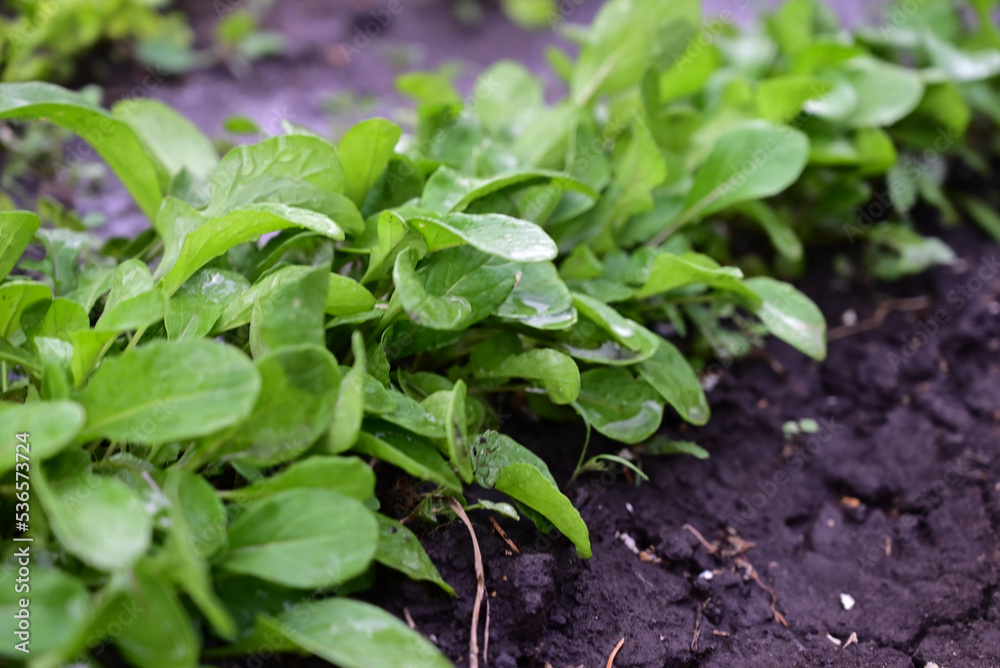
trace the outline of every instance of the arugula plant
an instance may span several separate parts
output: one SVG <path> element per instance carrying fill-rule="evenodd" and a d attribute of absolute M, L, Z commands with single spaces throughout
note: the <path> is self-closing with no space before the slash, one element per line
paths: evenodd
<path fill-rule="evenodd" d="M 137 54 L 145 64 L 160 66 L 167 72 L 186 68 L 193 36 L 183 14 L 177 12 L 166 14 L 161 11 L 169 4 L 169 0 L 15 0 L 10 3 L 13 15 L 0 17 L 0 81 L 25 81 L 34 80 L 65 81 L 73 76 L 77 61 L 103 40 L 119 43 L 137 43 Z"/>
<path fill-rule="evenodd" d="M 215 28 L 214 45 L 209 49 L 199 51 L 193 48 L 194 34 L 184 14 L 180 11 L 168 12 L 171 0 L 11 0 L 12 16 L 0 16 L 0 81 L 24 81 L 41 80 L 59 82 L 70 80 L 76 72 L 77 63 L 104 41 L 114 46 L 115 53 L 137 61 L 150 71 L 146 82 L 160 83 L 162 76 L 180 73 L 222 62 L 238 73 L 245 73 L 251 61 L 280 53 L 284 49 L 281 37 L 275 33 L 259 29 L 259 14 L 272 0 L 255 0 L 247 6 L 242 2 L 220 2 L 216 6 L 220 19 Z"/>
<path fill-rule="evenodd" d="M 348 597 L 371 585 L 378 564 L 450 591 L 407 524 L 449 516 L 448 499 L 561 530 L 585 559 L 591 551 L 588 529 L 541 459 L 506 435 L 493 400 L 512 394 L 545 420 L 582 419 L 588 429 L 647 453 L 708 454 L 692 443 L 653 438 L 667 412 L 698 426 L 710 418 L 697 368 L 757 345 L 768 332 L 819 361 L 825 357 L 825 325 L 817 306 L 779 276 L 802 264 L 803 244 L 828 240 L 885 181 L 911 183 L 893 196 L 899 219 L 872 226 L 873 268 L 894 277 L 949 258 L 908 226 L 905 215 L 918 196 L 948 210 L 938 172 L 900 173 L 901 155 L 935 145 L 933 119 L 957 99 L 988 116 L 994 103 L 995 31 L 930 33 L 916 19 L 890 42 L 865 33 L 847 38 L 816 3 L 793 0 L 768 19 L 764 35 L 701 20 L 698 2 L 611 0 L 580 38 L 578 58 L 552 53 L 551 64 L 568 85 L 565 99 L 546 104 L 540 81 L 514 62 L 487 69 L 467 99 L 439 72 L 401 77 L 398 87 L 419 102 L 411 132 L 379 117 L 355 125 L 336 143 L 289 123 L 285 134 L 234 148 L 221 158 L 193 125 L 157 101 L 133 100 L 104 109 L 78 94 L 44 83 L 0 84 L 0 119 L 46 120 L 83 136 L 115 172 L 153 226 L 131 238 L 100 241 L 63 217 L 44 227 L 31 211 L 0 211 L 0 434 L 31 433 L 33 522 L 35 648 L 30 666 L 59 666 L 111 643 L 136 667 L 196 667 L 201 658 L 268 651 L 311 653 L 347 668 L 451 665 L 431 644 L 384 611 Z M 384 509 L 375 495 L 375 460 L 429 483 L 433 492 Z M 774 271 L 738 255 L 729 240 L 758 230 L 775 248 Z M 17 462 L 7 449 L 0 460 L 0 496 L 12 501 Z M 505 493 L 513 503 L 466 503 L 463 490 L 473 484 Z M 603 455 L 587 460 L 584 446 L 577 473 L 628 460 Z M 960 139 L 938 153 L 975 156 Z M 688 336 L 688 356 L 669 339 Z"/>

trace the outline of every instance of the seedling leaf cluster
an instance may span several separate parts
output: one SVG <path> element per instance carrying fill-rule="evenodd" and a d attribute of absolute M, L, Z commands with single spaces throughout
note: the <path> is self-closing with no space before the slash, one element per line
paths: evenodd
<path fill-rule="evenodd" d="M 990 202 L 952 197 L 943 186 L 949 159 L 986 163 L 964 138 L 1000 120 L 1000 98 L 991 80 L 1000 72 L 1000 38 L 988 19 L 995 3 L 974 2 L 980 21 L 963 26 L 946 2 L 925 2 L 901 25 L 849 34 L 815 1 L 790 0 L 753 32 L 703 18 L 695 0 L 609 0 L 589 29 L 566 31 L 580 42 L 577 58 L 551 51 L 550 62 L 569 93 L 548 104 L 540 80 L 515 62 L 498 62 L 464 98 L 444 73 L 407 74 L 399 88 L 417 101 L 412 128 L 377 118 L 354 125 L 337 143 L 288 122 L 284 134 L 234 148 L 221 158 L 198 128 L 159 102 L 136 99 L 104 109 L 80 94 L 41 82 L 0 84 L 0 119 L 57 124 L 82 136 L 113 170 L 152 225 L 132 238 L 101 241 L 66 216 L 49 225 L 27 210 L 0 211 L 0 434 L 31 433 L 33 514 L 33 668 L 91 661 L 108 641 L 137 668 L 193 668 L 206 658 L 259 651 L 310 653 L 347 668 L 451 666 L 433 644 L 385 611 L 349 597 L 370 587 L 379 568 L 393 569 L 453 594 L 409 527 L 450 518 L 449 501 L 559 529 L 584 559 L 592 555 L 588 528 L 540 457 L 505 434 L 506 407 L 516 403 L 541 420 L 575 421 L 642 454 L 708 454 L 695 443 L 655 437 L 664 419 L 704 425 L 711 415 L 703 387 L 728 361 L 772 335 L 818 361 L 826 356 L 825 321 L 814 303 L 786 280 L 800 274 L 807 245 L 859 237 L 869 246 L 869 270 L 881 278 L 895 278 L 953 258 L 946 245 L 915 232 L 908 216 L 921 199 L 951 218 L 964 209 L 996 234 Z M 391 475 L 389 466 L 430 485 L 409 501 L 375 493 L 376 474 Z M 578 458 L 577 474 L 615 464 L 640 470 L 632 459 L 605 455 L 587 459 L 579 443 L 566 443 L 565 457 Z M 884 187 L 894 209 L 887 221 L 860 224 L 857 215 Z M 17 464 L 6 447 L 0 457 L 4 508 L 17 486 Z M 499 491 L 510 502 L 466 501 L 472 485 Z M 134 620 L 111 635 L 108 624 L 131 610 Z M 16 605 L 3 590 L 0 608 Z"/>

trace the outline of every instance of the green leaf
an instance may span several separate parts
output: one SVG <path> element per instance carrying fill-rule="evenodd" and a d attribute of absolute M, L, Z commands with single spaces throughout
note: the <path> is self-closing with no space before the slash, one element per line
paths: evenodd
<path fill-rule="evenodd" d="M 783 211 L 779 212 L 760 201 L 748 201 L 738 206 L 738 211 L 759 223 L 764 230 L 775 249 L 784 257 L 794 262 L 799 262 L 803 256 L 803 248 L 802 243 L 790 225 L 787 214 Z"/>
<path fill-rule="evenodd" d="M 42 284 L 30 281 L 15 281 L 0 285 L 0 337 L 9 339 L 11 334 L 19 330 L 21 314 L 31 305 L 41 301 L 51 299 L 53 295 L 50 288 Z"/>
<path fill-rule="evenodd" d="M 537 348 L 524 353 L 512 355 L 494 364 L 473 370 L 474 376 L 482 378 L 521 378 L 534 381 L 545 391 L 552 402 L 561 405 L 569 404 L 576 400 L 580 389 L 580 372 L 572 358 L 565 354 L 555 350 L 544 348 Z"/>
<path fill-rule="evenodd" d="M 686 201 L 686 212 L 681 216 L 684 220 L 709 215 L 741 201 L 765 198 L 780 192 L 796 181 L 807 163 L 809 152 L 809 141 L 803 133 L 790 127 L 777 125 L 763 121 L 748 121 L 738 125 L 724 134 L 715 143 L 708 157 L 698 170 Z"/>
<path fill-rule="evenodd" d="M 988 234 L 1000 244 L 1000 215 L 995 210 L 982 200 L 970 197 L 962 199 L 962 203 L 968 212 L 971 218 Z"/>
<path fill-rule="evenodd" d="M 15 558 L 10 559 L 12 565 L 0 570 L 0 580 L 10 584 L 0 590 L 0 633 L 10 640 L 0 645 L 0 656 L 17 659 L 25 655 L 14 647 L 20 640 L 15 634 L 19 629 L 19 619 L 14 615 L 24 609 L 19 602 L 27 598 L 30 602 L 29 614 L 31 635 L 29 649 L 37 656 L 61 647 L 69 641 L 75 629 L 84 625 L 91 612 L 90 595 L 82 581 L 64 572 L 50 567 L 33 566 L 30 575 L 30 590 L 18 591 L 21 587 L 14 584 L 18 576 Z"/>
<path fill-rule="evenodd" d="M 73 401 L 36 401 L 25 404 L 0 404 L 0 433 L 5 434 L 9 444 L 0 453 L 0 476 L 15 469 L 15 463 L 29 461 L 36 465 L 42 461 L 57 454 L 73 440 L 83 426 L 86 416 L 82 407 Z M 29 448 L 18 448 L 14 441 L 14 434 L 29 433 Z M 17 458 L 17 451 L 22 455 Z"/>
<path fill-rule="evenodd" d="M 640 377 L 656 390 L 667 403 L 674 407 L 684 420 L 693 424 L 702 425 L 708 421 L 710 409 L 699 380 L 685 357 L 671 342 L 661 338 L 656 353 L 649 359 L 639 364 L 638 369 Z"/>
<path fill-rule="evenodd" d="M 577 312 L 573 305 L 572 296 L 552 262 L 540 262 L 521 265 L 520 277 L 512 291 L 493 314 L 497 316 L 531 328 L 543 330 L 562 330 L 573 326 L 577 320 Z"/>
<path fill-rule="evenodd" d="M 430 413 L 419 403 L 410 397 L 393 389 L 385 390 L 380 387 L 376 390 L 372 379 L 369 375 L 365 380 L 365 388 L 366 392 L 365 409 L 367 413 L 378 415 L 381 419 L 401 427 L 411 432 L 428 438 L 439 439 L 445 438 L 445 428 L 440 419 Z"/>
<path fill-rule="evenodd" d="M 911 70 L 905 68 L 869 58 L 856 58 L 846 64 L 842 73 L 857 92 L 857 105 L 843 121 L 851 127 L 886 126 L 899 121 L 915 109 L 920 102 L 924 92 L 924 84 L 919 74 Z"/>
<path fill-rule="evenodd" d="M 432 582 L 439 586 L 452 596 L 456 596 L 454 589 L 445 582 L 415 535 L 397 520 L 378 514 L 379 532 L 378 544 L 375 559 L 381 564 L 405 574 L 412 579 Z"/>
<path fill-rule="evenodd" d="M 161 168 L 151 153 L 129 125 L 115 118 L 105 110 L 91 103 L 81 95 L 48 83 L 32 82 L 28 83 L 7 83 L 0 85 L 0 118 L 44 119 L 73 131 L 91 144 L 117 175 L 150 221 L 156 216 L 162 196 L 158 172 Z"/>
<path fill-rule="evenodd" d="M 306 266 L 292 265 L 277 270 L 263 277 L 256 283 L 227 303 L 211 331 L 215 334 L 233 329 L 250 323 L 255 306 L 260 303 L 262 309 L 275 308 L 274 302 L 282 286 L 299 282 L 314 269 Z M 347 315 L 366 312 L 375 304 L 372 294 L 355 281 L 332 273 L 328 273 L 329 282 L 325 310 L 329 315 Z"/>
<path fill-rule="evenodd" d="M 786 57 L 794 57 L 810 46 L 813 38 L 813 25 L 815 8 L 814 0 L 787 0 L 772 14 L 766 18 L 766 24 L 768 31 L 773 37 Z"/>
<path fill-rule="evenodd" d="M 439 251 L 427 257 L 417 270 L 418 253 L 415 248 L 408 248 L 397 256 L 393 274 L 397 297 L 413 322 L 437 330 L 463 330 L 485 318 L 504 302 L 514 287 L 518 265 L 514 263 L 479 251 L 469 246 L 459 246 Z"/>
<path fill-rule="evenodd" d="M 570 86 L 573 101 L 581 106 L 591 101 L 596 95 L 615 92 L 638 83 L 650 60 L 654 60 L 663 52 L 680 51 L 687 45 L 661 40 L 663 30 L 671 28 L 670 21 L 683 20 L 693 26 L 701 25 L 700 3 L 687 0 L 676 2 L 669 0 L 612 0 L 603 5 L 589 30 L 574 69 Z"/>
<path fill-rule="evenodd" d="M 465 384 L 462 380 L 458 380 L 451 391 L 444 418 L 447 452 L 449 459 L 458 472 L 461 478 L 467 483 L 472 482 L 474 476 L 470 452 L 466 407 L 467 390 Z"/>
<path fill-rule="evenodd" d="M 334 273 L 329 273 L 329 285 L 325 307 L 325 313 L 329 315 L 344 316 L 363 313 L 372 309 L 376 301 L 374 296 L 358 282 L 350 278 Z"/>
<path fill-rule="evenodd" d="M 822 361 L 826 355 L 826 325 L 822 314 L 812 301 L 789 284 L 766 277 L 756 277 L 745 280 L 744 284 L 760 298 L 761 303 L 753 307 L 754 312 L 775 336 L 815 359 Z"/>
<path fill-rule="evenodd" d="M 170 556 L 172 563 L 167 572 L 179 587 L 183 588 L 206 617 L 220 636 L 231 640 L 236 634 L 235 622 L 213 590 L 207 558 L 217 552 L 226 542 L 226 512 L 213 487 L 202 477 L 175 468 L 167 471 L 163 488 L 169 503 L 167 511 L 170 522 L 165 554 Z"/>
<path fill-rule="evenodd" d="M 653 137 L 646 125 L 640 118 L 636 116 L 631 125 L 631 135 L 623 154 L 616 164 L 611 192 L 617 197 L 609 217 L 610 224 L 617 228 L 628 218 L 634 215 L 648 211 L 653 208 L 653 198 L 650 191 L 665 181 L 668 175 L 667 166 Z M 604 198 L 614 197 L 606 191 Z"/>
<path fill-rule="evenodd" d="M 118 266 L 112 280 L 111 290 L 106 301 L 104 311 L 95 326 L 96 330 L 107 332 L 117 332 L 145 327 L 162 319 L 168 307 L 168 298 L 159 286 L 155 286 L 147 265 L 139 260 L 128 260 Z"/>
<path fill-rule="evenodd" d="M 42 370 L 42 363 L 40 359 L 29 351 L 11 345 L 6 339 L 0 338 L 0 360 L 15 364 L 20 364 L 26 369 L 37 371 Z"/>
<path fill-rule="evenodd" d="M 475 461 L 475 472 L 477 480 L 482 487 L 493 488 L 498 480 L 502 470 L 514 464 L 527 464 L 539 470 L 547 481 L 556 486 L 556 482 L 543 460 L 531 451 L 508 436 L 491 430 L 484 433 L 477 438 L 473 447 L 473 454 Z"/>
<path fill-rule="evenodd" d="M 575 544 L 579 557 L 589 558 L 591 553 L 588 532 L 579 514 L 565 496 L 561 494 L 555 481 L 544 462 L 535 454 L 509 437 L 489 430 L 476 439 L 473 449 L 476 478 L 481 486 L 500 490 L 549 520 Z"/>
<path fill-rule="evenodd" d="M 476 111 L 488 131 L 493 134 L 498 134 L 509 128 L 516 126 L 524 116 L 541 107 L 544 102 L 544 90 L 541 81 L 522 65 L 513 61 L 501 60 L 484 70 L 477 81 L 476 90 L 482 90 L 490 93 L 476 99 Z"/>
<path fill-rule="evenodd" d="M 540 226 L 531 222 L 496 213 L 479 214 L 449 213 L 443 220 L 420 216 L 409 219 L 410 226 L 422 235 L 430 252 L 457 246 L 466 243 L 485 253 L 516 262 L 538 262 L 555 259 L 558 253 L 557 245 Z"/>
<path fill-rule="evenodd" d="M 580 558 L 589 559 L 592 555 L 588 529 L 577 511 L 569 500 L 536 468 L 528 464 L 517 463 L 506 467 L 501 471 L 494 488 L 540 513 L 572 541 Z"/>
<path fill-rule="evenodd" d="M 0 281 L 6 278 L 15 265 L 19 260 L 39 227 L 39 219 L 35 214 L 25 211 L 2 211 L 0 215 Z"/>
<path fill-rule="evenodd" d="M 373 118 L 354 125 L 344 136 L 339 147 L 339 155 L 344 167 L 345 177 L 344 194 L 360 207 L 367 193 L 375 184 L 385 170 L 394 152 L 394 149 L 402 134 L 401 129 L 395 124 L 380 118 Z"/>
<path fill-rule="evenodd" d="M 597 430 L 610 438 L 626 443 L 633 444 L 641 442 L 656 432 L 662 419 L 663 405 L 658 392 L 645 382 L 637 381 L 628 370 L 618 368 L 600 368 L 581 373 L 581 390 L 576 406 L 585 419 Z"/>
<path fill-rule="evenodd" d="M 260 480 L 239 491 L 238 498 L 244 500 L 263 498 L 285 491 L 299 489 L 321 489 L 330 490 L 362 502 L 366 501 L 374 494 L 375 478 L 372 469 L 359 458 L 345 457 L 313 456 L 293 463 L 286 469 L 274 476 Z"/>
<path fill-rule="evenodd" d="M 948 265 L 954 262 L 956 257 L 950 247 L 939 239 L 932 237 L 924 237 L 909 227 L 901 224 L 881 223 L 869 229 L 868 237 L 876 247 L 868 252 L 867 263 L 875 276 L 883 280 L 896 280 L 906 275 L 919 273 L 936 264 Z M 889 252 L 878 252 L 884 248 Z"/>
<path fill-rule="evenodd" d="M 33 489 L 37 492 L 52 530 L 62 547 L 93 568 L 105 571 L 128 568 L 146 553 L 151 544 L 152 522 L 139 495 L 129 486 L 115 478 L 106 478 L 84 473 L 53 483 L 47 481 L 42 469 L 38 466 L 32 473 Z"/>
<path fill-rule="evenodd" d="M 184 170 L 199 183 L 205 181 L 219 162 L 218 155 L 210 140 L 193 124 L 173 109 L 158 100 L 140 97 L 123 99 L 111 108 L 112 116 L 128 125 L 146 146 L 148 151 L 173 179 Z"/>
<path fill-rule="evenodd" d="M 712 74 L 718 70 L 721 60 L 718 48 L 706 39 L 692 39 L 681 56 L 660 74 L 658 84 L 658 102 L 664 104 L 696 94 L 704 89 Z"/>
<path fill-rule="evenodd" d="M 250 322 L 250 346 L 255 360 L 284 347 L 309 344 L 321 347 L 325 346 L 325 311 L 330 271 L 323 266 L 309 271 L 296 280 L 284 282 L 276 287 L 267 300 L 260 300 L 255 303 Z"/>
<path fill-rule="evenodd" d="M 461 483 L 435 448 L 421 437 L 388 424 L 366 424 L 366 431 L 362 432 L 353 450 L 366 455 L 376 457 L 420 479 L 429 481 L 442 486 L 453 493 L 460 494 L 462 489 Z"/>
<path fill-rule="evenodd" d="M 344 668 L 452 668 L 452 663 L 431 643 L 391 614 L 373 605 L 345 598 L 336 597 L 291 607 L 276 618 L 264 617 L 262 626 L 273 634 L 288 638 L 294 646 Z"/>
<path fill-rule="evenodd" d="M 180 601 L 174 589 L 165 578 L 139 564 L 133 572 L 136 591 L 123 606 L 125 610 L 133 610 L 131 624 L 119 623 L 122 632 L 114 637 L 115 645 L 129 664 L 141 668 L 198 668 L 199 642 L 189 615 Z M 128 620 L 128 615 L 123 611 L 121 617 Z"/>
<path fill-rule="evenodd" d="M 373 514 L 360 502 L 332 491 L 321 489 L 293 489 L 270 496 L 251 504 L 229 529 L 230 548 L 220 567 L 230 572 L 251 575 L 271 582 L 301 589 L 333 587 L 361 574 L 375 556 L 378 539 L 378 524 Z"/>
<path fill-rule="evenodd" d="M 204 213 L 207 218 L 219 217 L 239 209 L 253 208 L 254 204 L 270 203 L 308 210 L 329 216 L 341 207 L 339 194 L 344 192 L 345 174 L 335 148 L 327 140 L 305 135 L 283 135 L 264 140 L 256 144 L 236 147 L 226 154 L 211 175 L 211 201 Z"/>
<path fill-rule="evenodd" d="M 662 437 L 658 437 L 642 448 L 642 453 L 656 456 L 654 455 L 662 455 L 685 454 L 692 456 L 698 459 L 708 459 L 710 455 L 704 448 L 690 441 L 671 441 Z"/>
<path fill-rule="evenodd" d="M 350 371 L 344 375 L 333 412 L 333 417 L 327 438 L 326 451 L 333 453 L 338 453 L 349 449 L 357 441 L 364 415 L 365 395 L 365 379 L 367 375 L 367 358 L 362 335 L 357 329 L 352 335 L 352 349 L 354 356 L 354 364 Z"/>
<path fill-rule="evenodd" d="M 303 344 L 296 346 L 283 347 L 257 360 L 256 365 L 261 381 L 261 390 L 249 418 L 239 424 L 229 435 L 222 453 L 231 458 L 237 458 L 252 465 L 267 466 L 294 459 L 321 436 L 330 425 L 341 382 L 339 367 L 330 352 L 322 346 Z"/>
<path fill-rule="evenodd" d="M 202 436 L 237 423 L 249 415 L 261 386 L 260 378 L 249 359 L 236 349 L 206 340 L 172 342 L 157 341 L 126 352 L 119 357 L 106 360 L 94 374 L 87 386 L 74 397 L 87 411 L 87 423 L 80 436 L 83 441 L 100 437 L 131 443 L 156 444 Z"/>
<path fill-rule="evenodd" d="M 969 82 L 989 79 L 1000 73 L 1000 52 L 996 48 L 972 52 L 959 49 L 938 37 L 930 30 L 924 29 L 921 35 L 924 47 L 930 59 L 934 66 L 944 71 L 949 79 L 955 82 Z"/>
<path fill-rule="evenodd" d="M 442 214 L 462 212 L 472 203 L 487 196 L 508 188 L 516 187 L 520 188 L 545 183 L 557 188 L 581 193 L 595 200 L 600 195 L 587 184 L 566 174 L 550 170 L 528 169 L 506 172 L 483 178 L 468 177 L 459 174 L 449 167 L 442 166 L 427 180 L 421 199 L 420 208 L 432 210 Z"/>
<path fill-rule="evenodd" d="M 757 100 L 758 110 L 762 119 L 774 122 L 788 122 L 799 114 L 806 102 L 822 97 L 833 89 L 833 84 L 819 77 L 800 75 L 787 75 L 765 79 L 759 82 L 757 89 Z"/>
<path fill-rule="evenodd" d="M 564 349 L 578 359 L 601 361 L 610 364 L 633 364 L 651 357 L 657 349 L 658 341 L 656 335 L 634 321 L 619 314 L 616 310 L 600 301 L 585 295 L 573 293 L 573 302 L 580 315 L 587 319 L 578 323 L 577 328 L 587 325 L 591 330 L 595 327 L 604 332 L 612 341 L 633 354 L 620 355 L 611 351 L 590 353 L 585 345 L 576 345 L 572 336 L 575 329 L 570 331 L 570 340 L 563 344 Z"/>
<path fill-rule="evenodd" d="M 67 299 L 58 298 L 50 301 L 44 301 L 35 303 L 22 314 L 21 321 L 22 328 L 28 340 L 34 340 L 39 337 L 67 339 L 75 332 L 88 329 L 90 325 L 90 320 L 86 312 L 74 302 Z"/>
<path fill-rule="evenodd" d="M 171 517 L 183 522 L 185 529 L 189 533 L 192 547 L 197 554 L 206 558 L 214 555 L 225 545 L 227 517 L 225 509 L 218 497 L 215 489 L 205 478 L 172 467 L 164 475 L 164 492 L 173 505 L 173 509 L 177 514 L 171 512 Z"/>
<path fill-rule="evenodd" d="M 653 262 L 647 279 L 635 294 L 636 298 L 641 299 L 673 290 L 677 288 L 696 283 L 702 283 L 715 288 L 732 291 L 752 298 L 753 294 L 744 287 L 742 281 L 743 275 L 741 270 L 736 267 L 721 267 L 707 256 L 689 252 L 681 255 L 666 253 L 658 255 Z"/>
<path fill-rule="evenodd" d="M 238 273 L 221 269 L 205 268 L 198 271 L 180 287 L 170 300 L 165 318 L 165 326 L 169 340 L 184 340 L 197 339 L 205 336 L 211 332 L 222 313 L 233 301 L 250 287 L 248 281 Z"/>
<path fill-rule="evenodd" d="M 240 243 L 256 240 L 260 235 L 293 227 L 306 228 L 334 240 L 343 240 L 344 232 L 336 223 L 325 216 L 312 211 L 280 204 L 264 203 L 250 204 L 217 218 L 207 218 L 177 200 L 168 197 L 157 221 L 157 228 L 164 237 L 164 258 L 157 271 L 162 288 L 171 296 L 191 276 L 207 263 Z"/>

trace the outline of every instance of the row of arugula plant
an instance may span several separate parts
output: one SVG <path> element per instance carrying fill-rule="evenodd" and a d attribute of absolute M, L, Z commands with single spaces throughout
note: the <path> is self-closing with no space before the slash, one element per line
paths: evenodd
<path fill-rule="evenodd" d="M 214 27 L 214 42 L 210 49 L 194 49 L 194 33 L 182 11 L 170 11 L 172 0 L 12 0 L 4 6 L 10 15 L 0 15 L 0 81 L 26 81 L 39 80 L 59 82 L 69 80 L 76 74 L 79 63 L 93 50 L 108 44 L 115 57 L 132 57 L 158 75 L 178 73 L 222 61 L 237 71 L 245 68 L 249 61 L 282 51 L 282 41 L 276 33 L 260 30 L 258 17 L 272 0 L 216 0 L 211 4 L 219 20 Z"/>
<path fill-rule="evenodd" d="M 771 275 L 794 276 L 803 264 L 803 245 L 857 234 L 870 244 L 870 271 L 889 279 L 952 259 L 949 248 L 912 230 L 907 216 L 920 198 L 954 218 L 955 205 L 941 187 L 949 155 L 978 166 L 986 161 L 964 141 L 973 118 L 1000 121 L 1000 98 L 988 80 L 1000 71 L 1000 39 L 988 18 L 994 3 L 973 2 L 980 21 L 963 27 L 949 2 L 929 2 L 883 26 L 849 35 L 812 0 L 790 0 L 755 32 L 703 20 L 693 0 L 610 0 L 589 29 L 566 29 L 581 45 L 576 59 L 552 50 L 549 63 L 569 88 L 565 99 L 546 104 L 541 82 L 516 63 L 502 62 L 484 72 L 467 100 L 439 73 L 401 77 L 398 88 L 418 100 L 413 133 L 381 118 L 358 123 L 337 144 L 289 122 L 285 134 L 235 148 L 221 158 L 194 125 L 154 100 L 129 100 L 106 110 L 52 84 L 22 83 L 0 85 L 0 119 L 47 120 L 78 133 L 104 158 L 153 225 L 133 238 L 99 242 L 70 215 L 44 227 L 30 211 L 0 212 L 0 353 L 2 384 L 0 483 L 5 518 L 31 504 L 31 667 L 53 667 L 103 653 L 108 642 L 134 667 L 189 668 L 208 656 L 287 651 L 312 653 L 347 668 L 451 665 L 433 645 L 383 610 L 347 597 L 371 585 L 376 563 L 449 590 L 410 529 L 393 517 L 448 519 L 447 499 L 559 529 L 586 559 L 591 551 L 587 528 L 540 458 L 501 432 L 491 399 L 518 392 L 528 410 L 548 420 L 576 420 L 625 445 L 649 444 L 668 409 L 692 424 L 705 424 L 710 412 L 695 368 L 772 334 L 819 361 L 826 355 L 824 319 L 809 298 Z M 414 508 L 379 509 L 372 463 L 378 459 L 434 486 Z M 7 566 L 0 599 L 3 656 L 27 659 L 11 648 L 14 568 Z M 857 225 L 856 211 L 884 190 L 896 211 L 885 223 Z M 768 239 L 775 256 L 740 256 L 731 242 L 746 237 Z M 462 489 L 473 484 L 505 493 L 514 503 L 466 502 Z M 1000 231 L 988 201 L 959 201 L 995 237 Z M 32 446 L 30 468 L 14 458 L 13 435 L 27 432 Z M 659 450 L 699 452 L 696 445 L 660 443 Z M 688 357 L 664 336 L 688 337 Z M 603 465 L 582 455 L 578 471 Z"/>

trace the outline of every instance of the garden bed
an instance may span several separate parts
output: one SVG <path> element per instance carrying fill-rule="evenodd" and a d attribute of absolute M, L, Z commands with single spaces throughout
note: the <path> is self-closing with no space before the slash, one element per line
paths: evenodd
<path fill-rule="evenodd" d="M 943 225 L 933 211 L 918 210 L 918 232 L 943 239 L 955 252 L 958 261 L 891 284 L 857 282 L 834 269 L 845 256 L 861 267 L 861 245 L 843 241 L 809 253 L 799 289 L 820 307 L 830 328 L 828 358 L 820 364 L 776 339 L 744 360 L 715 359 L 705 380 L 713 418 L 703 427 L 683 423 L 670 409 L 659 433 L 671 441 L 692 441 L 707 449 L 710 458 L 636 456 L 648 482 L 623 467 L 570 479 L 587 435 L 581 422 L 532 421 L 523 390 L 508 391 L 497 409 L 501 430 L 540 455 L 587 526 L 593 558 L 581 559 L 570 540 L 555 530 L 545 535 L 525 516 L 518 522 L 484 510 L 469 510 L 485 569 L 486 601 L 478 633 L 482 667 L 525 668 L 723 666 L 995 667 L 1000 657 L 1000 251 L 975 228 Z M 542 70 L 549 36 L 527 34 L 497 21 L 495 8 L 478 28 L 464 27 L 435 7 L 410 10 L 344 62 L 336 45 L 350 45 L 382 5 L 359 1 L 354 16 L 333 15 L 323 3 L 280 4 L 265 22 L 290 40 L 284 57 L 256 64 L 242 79 L 220 66 L 149 86 L 138 95 L 163 100 L 215 136 L 232 113 L 253 116 L 262 137 L 281 132 L 281 118 L 325 132 L 375 114 L 391 116 L 403 102 L 390 84 L 401 69 L 438 67 L 460 52 L 470 66 L 457 86 L 465 92 L 478 70 L 502 57 L 515 58 L 534 71 Z M 411 511 L 439 487 L 417 481 L 360 449 L 378 473 L 377 494 L 383 515 L 406 520 L 457 597 L 378 565 L 375 588 L 357 597 L 387 609 L 436 644 L 458 666 L 468 666 L 470 627 L 477 586 L 469 530 L 460 522 L 426 526 Z M 121 186 L 113 185 L 95 198 L 73 202 L 78 209 L 103 211 L 111 223 L 108 234 L 132 234 L 146 219 Z M 209 660 L 221 666 L 320 666 L 326 661 L 258 651 L 254 659 Z M 147 74 L 137 70 L 114 76 L 107 99 L 129 97 Z M 594 434 L 589 454 L 633 456 L 623 445 Z M 192 4 L 196 32 L 203 40 L 216 15 Z M 468 502 L 508 498 L 473 484 L 463 491 Z M 600 3 L 583 3 L 570 20 L 588 22 Z M 235 476 L 227 471 L 222 498 L 233 499 Z M 112 650 L 100 657 L 101 665 L 123 665 Z M 649 322 L 656 334 L 672 334 L 668 324 Z M 842 13 L 856 22 L 862 13 L 853 4 Z"/>

